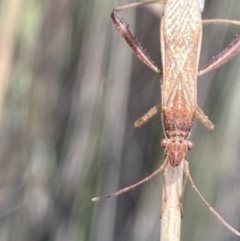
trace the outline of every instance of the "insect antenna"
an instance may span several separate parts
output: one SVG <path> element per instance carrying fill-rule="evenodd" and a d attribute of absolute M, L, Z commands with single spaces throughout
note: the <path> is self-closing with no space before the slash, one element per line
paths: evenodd
<path fill-rule="evenodd" d="M 144 183 L 148 181 L 158 174 L 164 170 L 167 163 L 166 159 L 163 164 L 155 171 L 150 175 L 138 182 L 132 185 L 128 186 L 113 193 L 105 196 L 100 196 L 92 198 L 92 201 L 100 201 L 100 200 L 112 197 L 115 197 L 119 195 L 129 191 Z"/>
<path fill-rule="evenodd" d="M 229 230 L 233 233 L 238 236 L 240 236 L 240 232 L 235 229 L 223 219 L 219 213 L 208 203 L 200 192 L 197 188 L 190 174 L 189 170 L 189 166 L 187 161 L 185 159 L 184 166 L 184 172 L 187 177 L 191 183 L 192 185 L 192 187 L 196 192 L 204 203 L 209 209 L 218 220 Z"/>

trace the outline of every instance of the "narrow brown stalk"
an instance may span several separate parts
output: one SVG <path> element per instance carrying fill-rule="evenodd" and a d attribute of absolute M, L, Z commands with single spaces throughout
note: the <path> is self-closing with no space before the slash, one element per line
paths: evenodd
<path fill-rule="evenodd" d="M 165 182 L 162 193 L 162 204 L 161 227 L 161 232 L 160 241 L 176 241 L 180 240 L 181 226 L 181 211 L 182 213 L 181 206 L 181 201 L 179 197 L 179 193 L 182 193 L 183 173 L 183 161 L 176 167 L 174 167 L 168 162 L 164 171 L 164 178 Z"/>

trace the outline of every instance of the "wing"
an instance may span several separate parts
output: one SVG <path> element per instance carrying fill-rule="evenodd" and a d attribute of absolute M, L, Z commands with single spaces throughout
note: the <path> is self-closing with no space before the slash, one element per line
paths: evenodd
<path fill-rule="evenodd" d="M 161 87 L 162 93 L 162 106 L 171 106 L 175 97 L 177 91 L 183 94 L 185 104 L 196 109 L 197 99 L 197 93 L 196 89 L 199 58 L 202 38 L 202 28 L 201 17 L 196 0 L 169 0 L 165 9 L 165 14 L 162 19 L 161 28 L 161 46 L 163 69 L 163 79 Z"/>

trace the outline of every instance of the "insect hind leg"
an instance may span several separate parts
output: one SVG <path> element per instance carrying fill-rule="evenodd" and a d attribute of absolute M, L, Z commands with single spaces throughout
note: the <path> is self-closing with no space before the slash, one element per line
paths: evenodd
<path fill-rule="evenodd" d="M 199 71 L 198 76 L 200 76 L 212 71 L 218 68 L 224 64 L 237 55 L 240 51 L 240 38 L 238 35 L 230 44 L 228 47 L 215 57 L 213 62 L 212 62 L 206 67 L 203 70 Z M 240 27 L 240 21 L 223 19 L 206 19 L 201 21 L 204 24 L 226 24 Z"/>
<path fill-rule="evenodd" d="M 112 10 L 111 17 L 118 31 L 135 53 L 140 60 L 150 68 L 157 73 L 161 73 L 162 71 L 156 66 L 154 62 L 141 45 L 133 35 L 129 29 L 129 25 L 122 20 L 117 14 L 117 12 L 131 8 L 139 6 L 144 5 L 155 3 L 165 3 L 165 1 L 161 1 L 153 0 L 151 1 L 147 1 L 135 3 L 130 4 L 115 8 Z"/>

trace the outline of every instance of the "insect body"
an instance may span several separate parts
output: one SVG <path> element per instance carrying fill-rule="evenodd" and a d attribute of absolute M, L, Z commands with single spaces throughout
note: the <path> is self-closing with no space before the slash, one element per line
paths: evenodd
<path fill-rule="evenodd" d="M 163 67 L 163 78 L 161 83 L 162 105 L 162 120 L 166 138 L 162 141 L 162 145 L 166 150 L 166 158 L 168 159 L 172 166 L 178 166 L 181 161 L 185 159 L 187 151 L 192 148 L 192 143 L 187 139 L 191 130 L 197 107 L 197 77 L 200 52 L 202 39 L 202 20 L 197 1 L 187 0 L 168 0 L 165 8 L 164 15 L 161 22 L 161 50 Z"/>
<path fill-rule="evenodd" d="M 240 26 L 240 21 L 218 19 L 212 20 L 202 20 L 197 0 L 167 0 L 163 15 L 161 20 L 160 35 L 162 63 L 162 71 L 157 67 L 130 31 L 128 25 L 116 14 L 119 11 L 137 6 L 160 2 L 163 1 L 152 0 L 143 2 L 130 4 L 116 8 L 112 12 L 111 17 L 119 32 L 141 61 L 147 65 L 157 73 L 163 76 L 160 82 L 161 86 L 161 102 L 149 110 L 149 111 L 134 123 L 135 127 L 140 127 L 154 116 L 161 111 L 162 120 L 165 137 L 161 142 L 161 146 L 165 148 L 165 158 L 163 163 L 160 168 L 144 179 L 133 185 L 129 186 L 109 195 L 105 196 L 96 197 L 91 200 L 98 201 L 104 198 L 116 196 L 132 189 L 147 181 L 163 170 L 166 184 L 167 180 L 166 175 L 167 165 L 172 167 L 174 171 L 182 176 L 182 172 L 176 171 L 181 164 L 184 164 L 184 172 L 203 201 L 220 221 L 230 230 L 240 237 L 240 233 L 223 220 L 219 214 L 209 205 L 195 186 L 190 174 L 186 157 L 187 151 L 193 147 L 193 143 L 188 140 L 195 116 L 209 129 L 214 129 L 214 126 L 197 104 L 197 77 L 203 74 L 218 68 L 237 54 L 240 50 L 240 37 L 236 38 L 229 47 L 216 57 L 214 61 L 203 70 L 198 73 L 198 68 L 202 39 L 202 24 L 215 23 L 222 23 Z M 166 223 L 170 226 L 166 230 L 163 224 L 162 231 L 170 234 L 167 240 L 176 240 L 170 238 L 172 229 L 175 237 L 180 235 L 180 228 L 175 226 L 176 222 L 175 216 L 180 216 L 182 194 L 181 190 L 178 190 L 176 199 L 176 191 L 171 187 L 164 185 L 163 210 L 166 214 Z M 168 210 L 164 209 L 165 205 L 172 206 L 173 212 Z M 167 195 L 173 191 L 172 200 L 167 200 Z M 178 181 L 174 180 L 176 189 L 179 189 L 179 181 L 181 177 Z M 177 215 L 172 214 L 177 210 Z M 170 222 L 174 226 L 173 230 Z M 182 182 L 180 188 L 182 190 Z"/>

